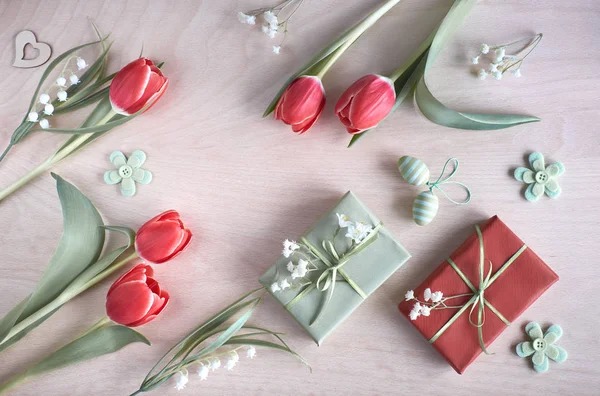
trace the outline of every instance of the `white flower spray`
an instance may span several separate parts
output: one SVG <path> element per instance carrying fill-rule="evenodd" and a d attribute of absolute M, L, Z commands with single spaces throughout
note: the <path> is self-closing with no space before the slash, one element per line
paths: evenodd
<path fill-rule="evenodd" d="M 471 58 L 471 64 L 475 65 L 479 65 L 483 57 L 487 58 L 489 62 L 488 68 L 479 68 L 477 71 L 477 77 L 482 80 L 486 79 L 489 75 L 497 80 L 501 80 L 504 74 L 509 71 L 516 77 L 521 77 L 521 66 L 526 57 L 534 50 L 544 36 L 540 33 L 532 37 L 522 39 L 506 44 L 489 46 L 488 44 L 481 44 L 479 52 L 475 57 Z M 518 46 L 523 46 L 515 54 L 511 55 L 506 53 L 509 48 Z"/>
<path fill-rule="evenodd" d="M 239 21 L 243 24 L 256 25 L 257 18 L 262 19 L 261 27 L 261 31 L 271 39 L 276 38 L 278 34 L 282 33 L 283 37 L 280 43 L 272 46 L 272 53 L 279 55 L 286 39 L 288 31 L 288 24 L 290 20 L 305 0 L 286 0 L 273 7 L 266 7 L 244 12 L 238 12 L 237 16 Z"/>
<path fill-rule="evenodd" d="M 290 279 L 286 277 L 280 279 L 279 274 L 276 274 L 274 281 L 270 286 L 270 290 L 274 293 L 283 291 L 287 289 L 299 289 L 312 283 L 307 277 L 309 273 L 320 268 L 313 263 L 321 260 L 315 255 L 309 247 L 303 244 L 286 239 L 283 243 L 283 256 L 290 259 L 286 266 Z M 333 242 L 343 229 L 346 229 L 345 237 L 351 242 L 351 248 L 362 243 L 373 231 L 373 226 L 360 222 L 354 222 L 345 215 L 336 213 L 338 221 L 338 226 L 333 236 Z"/>
<path fill-rule="evenodd" d="M 423 293 L 423 301 L 416 298 L 413 290 L 408 290 L 405 295 L 405 301 L 416 301 L 412 309 L 409 314 L 409 318 L 414 321 L 421 316 L 429 316 L 433 310 L 462 308 L 462 306 L 447 305 L 447 301 L 456 298 L 471 296 L 474 294 L 470 293 L 458 295 L 445 297 L 441 291 L 432 292 L 430 288 L 426 288 Z"/>
<path fill-rule="evenodd" d="M 69 81 L 71 85 L 75 85 L 79 83 L 79 78 L 76 73 L 88 67 L 87 61 L 80 57 L 70 57 L 65 62 L 65 64 L 60 74 L 54 82 L 44 93 L 40 94 L 38 101 L 28 116 L 28 121 L 35 123 L 39 123 L 40 128 L 47 129 L 51 126 L 47 117 L 52 116 L 55 110 L 55 106 L 52 102 L 51 92 L 56 88 L 56 98 L 60 103 L 68 101 L 67 86 L 68 82 L 65 76 L 69 76 Z M 74 61 L 77 67 L 76 71 L 69 68 Z M 40 118 L 40 115 L 46 116 Z"/>

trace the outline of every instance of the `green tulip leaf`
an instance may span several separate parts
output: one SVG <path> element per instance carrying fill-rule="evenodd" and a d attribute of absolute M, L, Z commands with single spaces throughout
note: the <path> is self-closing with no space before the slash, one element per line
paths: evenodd
<path fill-rule="evenodd" d="M 128 327 L 120 325 L 112 325 L 96 329 L 86 334 L 56 351 L 25 371 L 25 377 L 35 376 L 80 362 L 118 351 L 129 344 L 139 342 L 148 345 L 152 345 L 145 336 L 138 332 Z"/>
<path fill-rule="evenodd" d="M 490 130 L 501 129 L 526 123 L 540 121 L 537 117 L 510 114 L 482 114 L 458 112 L 447 107 L 434 97 L 426 84 L 425 77 L 428 71 L 446 43 L 459 27 L 465 17 L 475 4 L 477 0 L 456 0 L 448 13 L 438 28 L 428 53 L 424 72 L 418 81 L 415 92 L 415 100 L 419 108 L 425 117 L 437 124 L 454 128 L 473 130 Z"/>
<path fill-rule="evenodd" d="M 63 233 L 55 252 L 33 293 L 5 316 L 0 322 L 0 343 L 2 343 L 13 328 L 16 325 L 56 299 L 69 285 L 76 278 L 89 266 L 98 260 L 105 242 L 105 233 L 102 220 L 100 215 L 92 203 L 74 186 L 58 176 L 53 174 L 57 182 L 57 189 L 63 212 Z M 34 327 L 29 326 L 25 328 L 30 330 Z M 13 337 L 19 335 L 14 333 Z"/>

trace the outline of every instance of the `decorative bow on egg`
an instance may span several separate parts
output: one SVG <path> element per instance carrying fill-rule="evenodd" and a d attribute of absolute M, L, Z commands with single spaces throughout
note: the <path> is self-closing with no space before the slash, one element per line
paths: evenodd
<path fill-rule="evenodd" d="M 461 205 L 469 203 L 471 199 L 471 190 L 464 184 L 450 179 L 458 172 L 459 162 L 457 158 L 450 158 L 446 162 L 439 177 L 433 182 L 430 181 L 430 171 L 424 162 L 416 158 L 409 156 L 402 156 L 398 162 L 398 167 L 402 177 L 405 180 L 410 184 L 417 186 L 426 185 L 429 189 L 418 194 L 413 203 L 413 219 L 416 224 L 423 226 L 428 224 L 433 220 L 437 213 L 439 208 L 439 201 L 434 192 L 436 188 L 452 203 Z M 445 184 L 455 184 L 464 188 L 467 194 L 467 196 L 464 201 L 457 201 L 452 198 L 440 187 Z M 454 170 L 445 178 L 446 169 L 450 162 L 454 162 Z"/>

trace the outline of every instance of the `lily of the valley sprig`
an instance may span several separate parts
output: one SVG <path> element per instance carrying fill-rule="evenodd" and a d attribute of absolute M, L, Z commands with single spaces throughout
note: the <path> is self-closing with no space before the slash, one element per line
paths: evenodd
<path fill-rule="evenodd" d="M 169 350 L 154 366 L 147 374 L 139 388 L 131 396 L 150 391 L 169 381 L 178 390 L 182 390 L 195 379 L 189 377 L 195 372 L 198 383 L 209 378 L 211 373 L 222 367 L 231 372 L 240 361 L 240 354 L 245 354 L 248 359 L 253 359 L 257 354 L 257 348 L 279 350 L 287 353 L 299 359 L 310 368 L 307 362 L 288 346 L 279 333 L 260 327 L 246 324 L 262 299 L 264 288 L 260 288 L 251 291 L 197 327 Z"/>
<path fill-rule="evenodd" d="M 99 101 L 80 127 L 72 129 L 48 128 L 41 131 L 67 134 L 71 135 L 48 159 L 0 192 L 0 201 L 16 191 L 63 160 L 114 128 L 127 122 L 151 107 L 164 93 L 168 85 L 168 80 L 151 60 L 144 58 L 137 59 L 127 65 L 117 73 L 105 76 L 106 62 L 109 48 L 103 40 L 73 48 L 60 56 L 48 66 L 36 90 L 24 121 L 14 134 L 7 150 L 33 131 L 33 126 L 39 124 L 29 120 L 33 108 L 39 100 L 51 100 L 45 96 L 37 98 L 41 87 L 53 69 L 61 62 L 77 51 L 87 46 L 100 43 L 104 50 L 100 58 L 93 63 L 81 77 L 78 83 L 70 86 L 66 91 L 66 101 L 62 104 L 59 99 L 45 105 L 47 112 L 55 114 L 78 109 Z M 60 85 L 67 82 L 59 78 L 56 83 Z"/>
<path fill-rule="evenodd" d="M 88 67 L 87 61 L 80 57 L 71 56 L 66 60 L 63 68 L 57 79 L 46 89 L 44 93 L 40 94 L 38 102 L 31 108 L 26 120 L 32 123 L 39 123 L 39 127 L 43 129 L 48 129 L 51 125 L 48 118 L 54 114 L 55 108 L 53 103 L 56 99 L 60 104 L 66 102 L 69 98 L 68 88 L 72 88 L 80 83 L 79 75 L 75 74 Z M 0 159 L 8 152 L 10 145 Z M 53 93 L 56 97 L 53 101 L 52 97 Z M 70 68 L 76 66 L 77 70 Z"/>
<path fill-rule="evenodd" d="M 453 296 L 444 297 L 443 292 L 441 291 L 436 291 L 432 292 L 430 288 L 426 288 L 424 291 L 422 300 L 416 297 L 413 290 L 408 290 L 405 295 L 405 301 L 416 301 L 412 309 L 409 314 L 410 320 L 415 320 L 421 316 L 430 316 L 432 310 L 451 309 L 458 309 L 462 308 L 462 305 L 456 306 L 447 304 L 448 301 L 455 298 L 460 298 L 468 296 L 472 296 L 472 294 L 464 294 Z"/>
<path fill-rule="evenodd" d="M 471 63 L 475 65 L 480 64 L 482 59 L 487 58 L 490 60 L 488 68 L 480 68 L 477 73 L 479 79 L 484 80 L 489 74 L 497 80 L 501 80 L 504 74 L 509 71 L 516 77 L 521 77 L 521 67 L 525 58 L 537 47 L 543 36 L 541 33 L 531 37 L 500 45 L 495 45 L 481 44 L 479 52 L 476 56 L 471 59 Z M 526 42 L 526 45 L 513 54 L 506 53 L 508 50 Z"/>
<path fill-rule="evenodd" d="M 279 120 L 292 127 L 293 132 L 302 134 L 312 127 L 322 113 L 325 103 L 325 91 L 321 81 L 325 75 L 348 48 L 368 29 L 401 0 L 387 0 L 379 7 L 354 26 L 339 37 L 317 54 L 288 79 L 264 112 L 263 118 L 275 111 L 275 119 Z"/>
<path fill-rule="evenodd" d="M 262 20 L 261 27 L 261 31 L 271 39 L 277 38 L 278 33 L 283 32 L 283 37 L 279 44 L 271 46 L 274 54 L 279 54 L 286 40 L 288 31 L 288 24 L 290 20 L 302 4 L 304 0 L 286 0 L 272 7 L 265 7 L 243 12 L 238 12 L 238 20 L 243 24 L 256 25 L 257 19 Z"/>
<path fill-rule="evenodd" d="M 435 123 L 446 127 L 474 130 L 492 130 L 505 128 L 540 120 L 536 117 L 508 114 L 485 114 L 458 112 L 447 107 L 434 97 L 426 83 L 426 75 L 447 42 L 458 28 L 464 18 L 475 4 L 477 0 L 455 0 L 448 13 L 438 27 L 425 39 L 417 50 L 397 69 L 388 75 L 370 74 L 360 79 L 350 86 L 335 106 L 335 112 L 348 132 L 353 135 L 349 145 L 351 146 L 373 129 L 396 109 L 406 98 L 413 98 L 424 116 Z"/>
<path fill-rule="evenodd" d="M 269 288 L 273 293 L 284 291 L 287 289 L 300 289 L 309 285 L 313 282 L 307 276 L 312 272 L 321 269 L 315 263 L 321 260 L 313 251 L 310 247 L 300 242 L 285 240 L 283 244 L 283 256 L 290 259 L 286 267 L 290 275 L 282 277 L 278 274 Z M 367 224 L 362 222 L 354 222 L 345 215 L 337 213 L 338 222 L 338 226 L 331 240 L 323 241 L 322 245 L 326 252 L 336 258 L 343 256 L 336 247 L 335 240 L 345 228 L 345 237 L 349 242 L 349 250 L 362 243 L 373 231 L 373 226 Z M 323 290 L 328 289 L 325 286 Z"/>

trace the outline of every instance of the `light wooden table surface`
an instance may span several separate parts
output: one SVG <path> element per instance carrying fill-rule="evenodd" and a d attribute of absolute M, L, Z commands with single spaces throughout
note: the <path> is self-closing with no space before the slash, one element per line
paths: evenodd
<path fill-rule="evenodd" d="M 297 238 L 349 189 L 355 191 L 414 256 L 319 347 L 270 296 L 251 322 L 287 332 L 287 341 L 315 367 L 312 376 L 301 363 L 281 353 L 260 350 L 254 360 L 243 359 L 231 373 L 220 369 L 203 382 L 194 376 L 183 393 L 166 384 L 153 395 L 474 395 L 595 395 L 600 385 L 600 345 L 598 231 L 600 204 L 598 199 L 600 71 L 600 4 L 596 1 L 480 1 L 440 57 L 428 78 L 431 89 L 444 103 L 461 110 L 523 113 L 539 116 L 544 121 L 499 131 L 461 131 L 437 126 L 421 116 L 413 104 L 406 104 L 354 149 L 345 149 L 349 138 L 333 114 L 333 104 L 347 85 L 368 72 L 388 73 L 416 48 L 450 7 L 451 0 L 404 0 L 356 43 L 324 80 L 329 100 L 320 123 L 302 137 L 280 123 L 260 116 L 287 76 L 336 35 L 381 1 L 306 1 L 291 24 L 289 38 L 279 57 L 271 53 L 272 41 L 255 29 L 237 23 L 236 12 L 270 4 L 268 0 L 228 1 L 149 1 L 1 0 L 0 27 L 2 89 L 0 93 L 0 144 L 4 146 L 22 117 L 43 68 L 19 69 L 12 67 L 15 34 L 27 28 L 53 47 L 54 55 L 94 38 L 87 16 L 116 39 L 110 66 L 115 70 L 137 56 L 143 43 L 145 55 L 163 61 L 171 86 L 161 101 L 148 113 L 102 138 L 84 151 L 56 167 L 55 171 L 79 187 L 98 207 L 107 223 L 137 227 L 160 211 L 177 208 L 196 237 L 188 250 L 171 263 L 156 267 L 157 277 L 173 298 L 162 316 L 141 329 L 154 344 L 152 348 L 137 344 L 110 355 L 41 377 L 16 389 L 11 395 L 124 395 L 135 391 L 149 368 L 181 336 L 246 291 L 257 286 L 257 278 L 277 259 L 284 237 Z M 497 214 L 558 273 L 561 279 L 500 336 L 490 349 L 495 355 L 481 357 L 460 377 L 395 308 L 406 290 L 417 286 L 472 230 L 472 225 Z M 47 174 L 0 204 L 0 316 L 31 291 L 53 252 L 61 232 L 61 213 L 53 179 Z M 0 381 L 82 332 L 103 314 L 107 282 L 72 301 L 22 342 L 0 354 Z M 431 225 L 420 229 L 410 218 L 411 203 L 418 190 L 402 182 L 395 165 L 398 157 L 407 154 L 423 159 L 436 175 L 447 158 L 457 156 L 462 164 L 457 178 L 470 186 L 475 196 L 471 204 L 459 207 L 442 200 L 439 214 Z M 471 75 L 469 61 L 481 42 L 507 42 L 543 31 L 544 39 L 523 67 L 523 78 L 479 81 Z M 570 354 L 565 364 L 552 364 L 547 374 L 536 374 L 528 361 L 515 356 L 514 346 L 525 339 L 523 326 L 531 320 L 562 325 L 565 333 L 560 343 Z M 564 161 L 567 171 L 560 180 L 563 196 L 529 204 L 521 195 L 522 185 L 510 176 L 513 168 L 526 165 L 525 156 L 532 151 L 542 151 L 548 159 Z M 129 153 L 137 148 L 148 152 L 145 168 L 154 172 L 154 181 L 132 198 L 121 197 L 116 186 L 105 185 L 102 173 L 112 167 L 107 156 L 116 149 Z M 6 185 L 48 156 L 64 136 L 30 135 L 0 166 L 0 186 Z"/>

